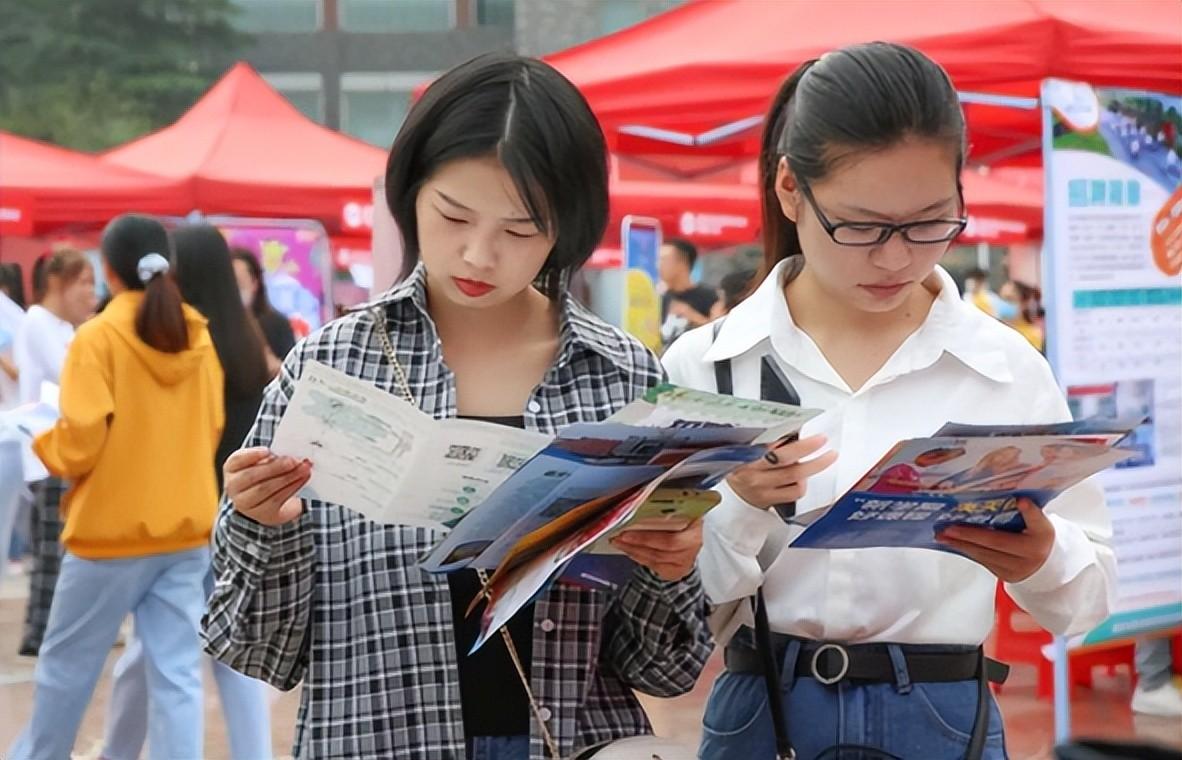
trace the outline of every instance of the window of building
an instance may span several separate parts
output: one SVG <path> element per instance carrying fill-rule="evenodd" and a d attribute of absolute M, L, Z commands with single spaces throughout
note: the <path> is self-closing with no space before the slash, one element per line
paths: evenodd
<path fill-rule="evenodd" d="M 288 72 L 264 73 L 263 77 L 304 115 L 319 123 L 324 123 L 325 117 L 323 77 L 320 73 Z"/>
<path fill-rule="evenodd" d="M 397 33 L 445 31 L 455 27 L 456 0 L 338 0 L 339 28 L 351 32 Z"/>
<path fill-rule="evenodd" d="M 476 0 L 476 20 L 478 25 L 483 26 L 506 27 L 512 29 L 515 25 L 515 0 Z"/>
<path fill-rule="evenodd" d="M 681 4 L 684 0 L 599 0 L 595 5 L 599 34 L 607 35 L 638 23 Z"/>
<path fill-rule="evenodd" d="M 435 74 L 428 72 L 401 72 L 397 73 L 348 73 L 341 76 L 341 130 L 378 147 L 388 148 L 409 112 L 413 90 L 418 85 L 433 78 Z"/>
<path fill-rule="evenodd" d="M 317 31 L 323 27 L 323 0 L 234 0 L 239 12 L 233 17 L 234 26 L 244 31 L 257 34 L 276 33 L 304 33 Z"/>

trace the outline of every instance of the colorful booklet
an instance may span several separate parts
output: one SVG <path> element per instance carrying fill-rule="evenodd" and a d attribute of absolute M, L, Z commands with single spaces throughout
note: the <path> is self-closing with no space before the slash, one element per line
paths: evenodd
<path fill-rule="evenodd" d="M 486 589 L 479 646 L 557 577 L 593 586 L 614 587 L 629 577 L 636 566 L 606 540 L 624 530 L 677 530 L 686 527 L 719 502 L 714 487 L 733 470 L 764 455 L 770 446 L 798 433 L 803 424 L 820 412 L 766 402 L 744 400 L 663 384 L 604 423 L 573 425 L 560 431 L 554 441 L 526 463 L 458 523 L 422 564 L 429 572 L 448 572 L 466 568 L 494 571 Z"/>
<path fill-rule="evenodd" d="M 1118 447 L 1143 420 L 1091 419 L 1055 425 L 991 427 L 951 424 L 930 438 L 904 441 L 896 445 L 865 477 L 831 507 L 798 515 L 793 522 L 806 528 L 791 544 L 793 548 L 844 549 L 882 547 L 908 547 L 951 551 L 936 541 L 939 531 L 952 524 L 980 526 L 1019 533 L 1025 526 L 1016 504 L 1025 497 L 1041 508 L 1068 488 L 1099 472 L 1137 455 L 1136 451 Z"/>

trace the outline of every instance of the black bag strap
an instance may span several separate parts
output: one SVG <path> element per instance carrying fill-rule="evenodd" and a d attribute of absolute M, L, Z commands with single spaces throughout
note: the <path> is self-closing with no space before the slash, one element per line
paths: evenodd
<path fill-rule="evenodd" d="M 783 697 L 780 685 L 780 664 L 776 662 L 764 597 L 760 587 L 752 599 L 755 641 L 763 669 L 776 744 L 777 760 L 794 760 L 796 755 L 791 743 L 783 705 Z M 981 650 L 978 674 L 978 699 L 973 729 L 965 756 L 966 760 L 979 760 L 983 755 L 989 719 L 989 661 Z M 765 355 L 761 361 L 761 400 L 800 406 L 800 396 L 773 357 Z M 731 359 L 725 359 L 714 362 L 716 390 L 720 394 L 733 395 L 733 376 Z M 795 502 L 774 506 L 784 520 L 795 515 Z M 724 319 L 713 322 L 713 338 L 717 339 Z"/>
<path fill-rule="evenodd" d="M 793 760 L 796 756 L 791 744 L 784 709 L 779 666 L 776 660 L 771 640 L 771 634 L 764 597 L 760 587 L 752 600 L 756 645 L 762 664 L 776 746 L 777 760 Z M 761 366 L 761 399 L 799 405 L 799 396 L 778 366 L 766 355 Z M 725 395 L 733 395 L 733 372 L 730 358 L 714 362 L 716 392 Z M 787 505 L 777 505 L 776 509 L 783 516 L 782 508 L 786 508 L 790 517 L 795 511 L 795 503 Z M 720 319 L 713 323 L 713 338 L 716 340 L 724 320 Z"/>

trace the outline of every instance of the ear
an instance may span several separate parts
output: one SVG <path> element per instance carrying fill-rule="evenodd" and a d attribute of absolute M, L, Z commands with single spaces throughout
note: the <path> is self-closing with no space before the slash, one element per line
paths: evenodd
<path fill-rule="evenodd" d="M 787 218 L 794 223 L 798 222 L 799 197 L 798 184 L 789 166 L 785 157 L 781 157 L 778 162 L 774 188 L 777 197 L 782 211 Z"/>

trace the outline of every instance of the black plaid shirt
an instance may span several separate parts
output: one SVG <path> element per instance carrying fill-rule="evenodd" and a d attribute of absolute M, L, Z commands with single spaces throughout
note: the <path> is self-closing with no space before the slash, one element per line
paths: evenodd
<path fill-rule="evenodd" d="M 418 560 L 443 537 L 435 530 L 379 525 L 337 505 L 310 501 L 300 519 L 283 527 L 264 527 L 237 513 L 224 499 L 213 538 L 216 583 L 202 627 L 207 652 L 235 669 L 286 690 L 304 682 L 293 755 L 299 758 L 462 760 L 465 750 L 452 612 L 446 578 L 421 571 Z M 703 594 L 696 571 L 682 582 L 666 583 L 642 567 L 616 594 L 555 584 L 535 605 L 531 684 L 549 728 L 565 757 L 590 743 L 650 732 L 650 725 L 632 690 L 666 698 L 690 691 L 711 650 Z M 526 407 L 526 427 L 549 433 L 575 422 L 602 420 L 661 380 L 664 372 L 651 353 L 568 298 L 563 307 L 559 356 Z M 306 361 L 316 360 L 396 394 L 396 381 L 368 312 L 362 311 L 328 325 L 295 348 L 267 394 L 246 446 L 268 446 Z M 421 409 L 439 419 L 456 416 L 454 377 L 446 370 L 435 328 L 426 311 L 422 268 L 375 303 L 384 308 L 391 340 Z M 535 718 L 531 717 L 531 758 L 546 756 Z"/>

